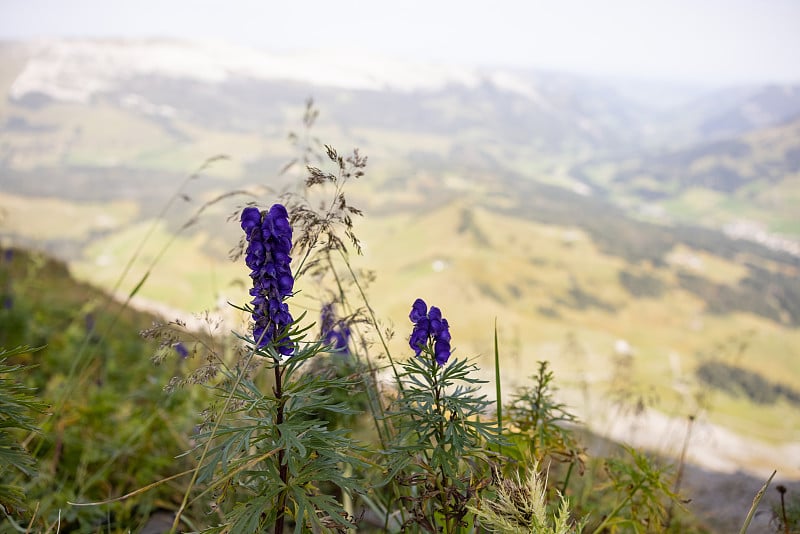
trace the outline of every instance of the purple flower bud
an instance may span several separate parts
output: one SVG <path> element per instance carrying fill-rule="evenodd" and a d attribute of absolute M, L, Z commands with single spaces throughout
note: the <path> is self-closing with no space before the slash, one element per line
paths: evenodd
<path fill-rule="evenodd" d="M 415 355 L 419 356 L 423 348 L 426 344 L 429 338 L 429 334 L 427 330 L 419 327 L 415 327 L 412 332 L 409 342 L 409 344 L 415 351 Z"/>
<path fill-rule="evenodd" d="M 274 204 L 269 211 L 269 216 L 274 220 L 286 220 L 287 228 L 291 229 L 288 225 L 288 213 L 285 207 L 281 204 Z"/>
<path fill-rule="evenodd" d="M 427 305 L 423 300 L 418 298 L 413 304 L 411 312 L 409 316 L 411 321 L 415 323 L 419 321 L 427 315 Z"/>
<path fill-rule="evenodd" d="M 438 364 L 443 365 L 448 361 L 451 351 L 449 342 L 442 339 L 436 339 L 434 346 L 434 350 L 435 358 Z"/>
<path fill-rule="evenodd" d="M 438 339 L 443 340 L 449 342 L 451 339 L 448 323 L 446 319 L 442 319 L 442 327 L 440 331 L 436 334 Z"/>
<path fill-rule="evenodd" d="M 241 226 L 249 240 L 253 229 L 260 226 L 261 222 L 261 213 L 257 208 L 250 206 L 252 207 L 247 207 L 242 211 L 241 218 Z"/>

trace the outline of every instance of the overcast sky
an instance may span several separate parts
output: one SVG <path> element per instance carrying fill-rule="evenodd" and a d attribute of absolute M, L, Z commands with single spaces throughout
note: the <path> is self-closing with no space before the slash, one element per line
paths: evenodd
<path fill-rule="evenodd" d="M 406 59 L 476 65 L 494 65 L 555 69 L 578 73 L 718 84 L 760 82 L 800 82 L 800 0 L 569 0 L 535 1 L 409 0 L 385 2 L 379 0 L 263 1 L 228 0 L 220 3 L 200 0 L 0 0 L 0 39 L 20 39 L 48 37 L 172 37 L 217 39 L 268 50 L 328 49 L 378 53 Z"/>

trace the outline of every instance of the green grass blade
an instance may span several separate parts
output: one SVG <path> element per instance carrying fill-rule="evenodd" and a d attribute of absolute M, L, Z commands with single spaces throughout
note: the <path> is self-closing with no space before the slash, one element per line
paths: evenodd
<path fill-rule="evenodd" d="M 499 348 L 497 328 L 497 320 L 495 317 L 494 334 L 494 356 L 495 372 L 496 394 L 497 431 L 498 435 L 502 434 L 503 427 L 502 422 L 503 415 L 502 410 L 502 393 L 500 369 L 499 354 Z M 498 444 L 498 452 L 502 455 L 502 446 Z"/>
<path fill-rule="evenodd" d="M 740 531 L 740 534 L 746 534 L 748 528 L 755 514 L 755 512 L 768 487 L 771 482 L 777 471 L 773 471 L 772 473 L 765 483 L 756 495 L 754 499 L 751 507 L 748 513 Z"/>
<path fill-rule="evenodd" d="M 150 274 L 150 271 L 148 271 L 131 291 L 128 297 L 128 300 L 132 299 L 138 292 L 144 284 L 148 278 Z"/>

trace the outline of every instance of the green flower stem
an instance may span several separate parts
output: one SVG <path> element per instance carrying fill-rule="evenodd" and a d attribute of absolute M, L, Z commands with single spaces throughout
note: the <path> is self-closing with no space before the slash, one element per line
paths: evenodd
<path fill-rule="evenodd" d="M 436 412 L 439 416 L 437 434 L 437 446 L 443 447 L 445 431 L 444 428 L 444 407 L 442 406 L 443 388 L 438 379 L 441 368 L 438 364 L 433 356 L 433 350 L 431 346 L 431 357 L 429 363 L 433 381 L 432 387 L 434 395 L 435 408 Z M 449 506 L 448 487 L 448 478 L 444 470 L 444 466 L 440 466 L 441 479 L 439 483 L 439 497 L 445 522 L 444 529 L 446 533 L 458 532 L 458 527 L 457 520 L 453 516 L 452 511 Z"/>
<path fill-rule="evenodd" d="M 279 466 L 279 474 L 283 487 L 278 497 L 276 523 L 275 524 L 275 534 L 282 534 L 284 529 L 286 498 L 288 488 L 287 484 L 288 478 L 288 464 L 285 460 L 285 449 L 279 449 L 277 458 Z M 275 385 L 273 390 L 277 401 L 277 406 L 276 423 L 278 430 L 278 435 L 280 438 L 280 426 L 282 425 L 284 417 L 284 408 L 286 400 L 283 396 L 282 387 L 282 369 L 279 362 L 276 359 L 274 368 L 275 376 Z"/>
<path fill-rule="evenodd" d="M 561 493 L 562 495 L 566 495 L 566 493 L 569 481 L 574 467 L 575 462 L 574 458 L 570 463 L 563 483 Z"/>

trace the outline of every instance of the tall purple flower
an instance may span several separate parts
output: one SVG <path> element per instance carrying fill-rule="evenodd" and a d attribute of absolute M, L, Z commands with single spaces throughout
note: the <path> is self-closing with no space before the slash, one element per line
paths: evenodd
<path fill-rule="evenodd" d="M 429 311 L 426 303 L 421 299 L 416 299 L 412 306 L 409 316 L 414 325 L 409 341 L 410 347 L 415 350 L 417 357 L 432 341 L 434 355 L 437 363 L 441 366 L 447 362 L 451 353 L 449 325 L 446 319 L 442 317 L 441 311 L 436 306 L 431 306 Z"/>
<path fill-rule="evenodd" d="M 253 281 L 253 286 L 249 292 L 253 299 L 251 303 L 254 310 L 252 316 L 254 322 L 253 335 L 260 348 L 273 343 L 278 352 L 285 355 L 292 355 L 292 349 L 287 336 L 275 339 L 293 320 L 284 299 L 292 294 L 294 280 L 290 267 L 290 253 L 292 246 L 292 229 L 289 223 L 287 210 L 282 204 L 274 204 L 269 211 L 260 211 L 254 207 L 246 207 L 241 214 L 241 226 L 246 235 L 248 244 L 245 259 L 247 265 L 251 270 L 250 275 Z"/>

